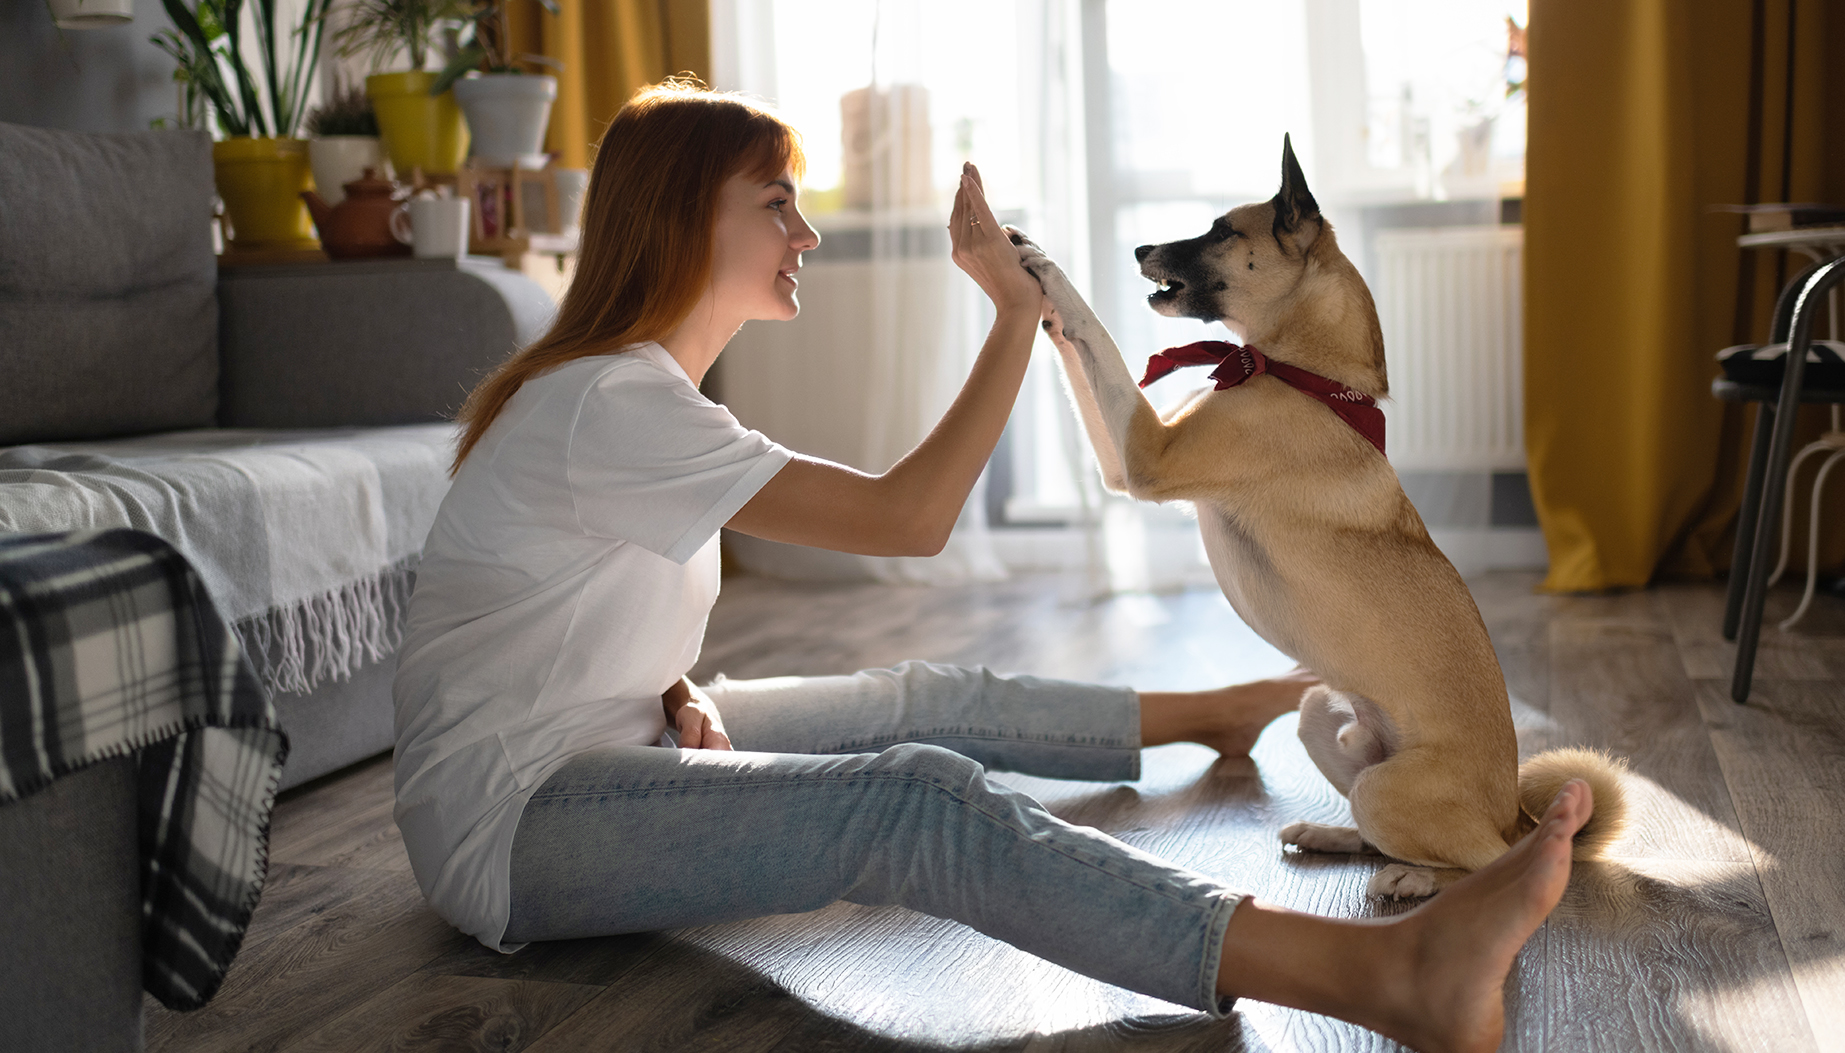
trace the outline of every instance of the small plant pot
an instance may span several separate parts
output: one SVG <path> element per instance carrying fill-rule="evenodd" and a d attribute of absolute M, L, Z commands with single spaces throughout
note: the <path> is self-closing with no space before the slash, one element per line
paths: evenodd
<path fill-rule="evenodd" d="M 471 135 L 470 155 L 492 165 L 511 166 L 532 155 L 541 155 L 550 112 L 557 93 L 557 80 L 553 76 L 512 73 L 494 73 L 469 76 L 455 82 L 453 90 L 466 117 Z"/>
<path fill-rule="evenodd" d="M 329 205 L 338 204 L 344 197 L 344 184 L 361 178 L 368 167 L 387 177 L 391 175 L 385 162 L 381 138 L 373 136 L 325 136 L 309 141 L 309 154 L 316 190 Z"/>
<path fill-rule="evenodd" d="M 49 6 L 56 25 L 64 29 L 87 29 L 104 28 L 130 23 L 133 18 L 133 0 L 49 0 Z"/>
<path fill-rule="evenodd" d="M 226 139 L 213 144 L 214 172 L 219 195 L 223 200 L 232 224 L 232 244 L 236 249 L 312 248 L 317 246 L 308 210 L 299 195 L 314 186 L 306 141 L 297 138 L 245 138 Z"/>
<path fill-rule="evenodd" d="M 467 155 L 469 140 L 468 128 L 452 91 L 434 97 L 428 93 L 437 76 L 434 72 L 416 71 L 368 76 L 366 86 L 392 166 L 400 177 L 409 178 L 413 169 L 419 168 L 425 173 L 445 175 L 454 173 Z"/>

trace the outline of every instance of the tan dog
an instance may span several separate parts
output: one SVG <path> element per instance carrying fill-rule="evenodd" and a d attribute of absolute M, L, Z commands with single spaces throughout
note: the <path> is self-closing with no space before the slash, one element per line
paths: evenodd
<path fill-rule="evenodd" d="M 1308 850 L 1358 852 L 1370 846 L 1409 865 L 1386 866 L 1370 882 L 1374 895 L 1423 896 L 1496 858 L 1529 829 L 1565 780 L 1585 777 L 1594 792 L 1595 816 L 1577 837 L 1576 858 L 1591 858 L 1617 835 L 1624 813 L 1619 764 L 1592 750 L 1551 750 L 1520 766 L 1507 692 L 1487 631 L 1460 575 L 1437 549 L 1381 451 L 1326 405 L 1268 373 L 1197 396 L 1162 420 L 1140 392 L 1116 345 L 1060 269 L 1023 235 L 1016 235 L 1023 265 L 1041 280 L 1051 312 L 1045 324 L 1061 354 L 1072 398 L 1093 444 L 1107 487 L 1146 501 L 1193 501 L 1212 569 L 1232 607 L 1258 634 L 1324 678 L 1302 701 L 1298 733 L 1318 768 L 1350 801 L 1357 829 L 1298 822 L 1281 831 L 1282 841 Z M 1377 399 L 1387 394 L 1383 340 L 1371 295 L 1319 211 L 1288 143 L 1284 143 L 1282 190 L 1271 201 L 1234 208 L 1198 238 L 1136 249 L 1143 275 L 1161 284 L 1148 301 L 1160 314 L 1221 321 L 1273 361 L 1300 368 Z"/>

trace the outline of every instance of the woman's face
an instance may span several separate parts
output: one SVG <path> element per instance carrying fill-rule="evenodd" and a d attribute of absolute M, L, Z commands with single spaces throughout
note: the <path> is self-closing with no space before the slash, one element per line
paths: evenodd
<path fill-rule="evenodd" d="M 816 247 L 821 239 L 798 212 L 792 173 L 786 172 L 770 180 L 744 174 L 731 177 L 719 191 L 711 288 L 720 311 L 740 315 L 740 320 L 785 320 L 794 318 L 799 309 L 796 293 L 800 254 Z"/>

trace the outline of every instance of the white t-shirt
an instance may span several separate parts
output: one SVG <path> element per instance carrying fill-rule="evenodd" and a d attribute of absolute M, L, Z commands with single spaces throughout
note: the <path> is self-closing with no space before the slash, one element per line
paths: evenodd
<path fill-rule="evenodd" d="M 657 744 L 666 728 L 660 695 L 695 663 L 719 584 L 718 531 L 792 456 L 701 395 L 675 360 L 656 343 L 574 361 L 522 385 L 464 462 L 438 513 L 420 564 L 396 680 L 395 816 L 418 882 L 433 909 L 458 928 L 501 950 L 510 908 L 509 854 L 522 807 L 543 781 L 572 755 L 598 747 Z"/>

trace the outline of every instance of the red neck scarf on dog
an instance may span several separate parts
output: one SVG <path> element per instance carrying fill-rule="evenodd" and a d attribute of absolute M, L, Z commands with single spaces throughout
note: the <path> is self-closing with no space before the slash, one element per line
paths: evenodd
<path fill-rule="evenodd" d="M 1211 375 L 1217 390 L 1234 387 L 1255 376 L 1267 373 L 1325 404 L 1383 454 L 1385 449 L 1385 419 L 1374 398 L 1323 376 L 1268 358 L 1255 348 L 1221 341 L 1201 341 L 1156 353 L 1150 357 L 1145 377 L 1139 384 L 1143 387 L 1183 366 L 1219 363 Z"/>

